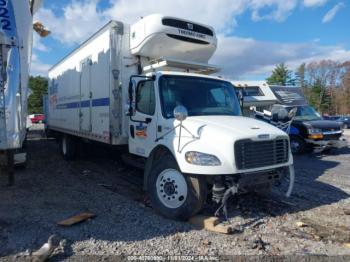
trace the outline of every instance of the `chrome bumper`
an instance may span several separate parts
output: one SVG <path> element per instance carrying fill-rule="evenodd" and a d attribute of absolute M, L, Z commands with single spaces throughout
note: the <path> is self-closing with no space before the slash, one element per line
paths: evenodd
<path fill-rule="evenodd" d="M 331 148 L 336 148 L 340 149 L 341 148 L 348 147 L 348 141 L 344 138 L 342 137 L 338 140 L 323 140 L 317 141 L 309 139 L 306 139 L 306 142 L 315 146 L 314 148 L 314 152 L 318 153 L 321 152 L 326 149 Z"/>

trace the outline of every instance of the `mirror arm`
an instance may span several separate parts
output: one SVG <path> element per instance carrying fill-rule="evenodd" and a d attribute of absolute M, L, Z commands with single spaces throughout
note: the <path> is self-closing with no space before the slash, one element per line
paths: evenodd
<path fill-rule="evenodd" d="M 155 139 L 155 142 L 158 142 L 159 141 L 172 132 L 181 125 L 181 123 L 177 125 L 168 131 L 166 133 Z"/>

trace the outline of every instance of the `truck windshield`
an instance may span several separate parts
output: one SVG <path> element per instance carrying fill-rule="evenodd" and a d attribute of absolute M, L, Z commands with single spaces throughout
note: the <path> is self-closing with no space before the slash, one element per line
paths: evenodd
<path fill-rule="evenodd" d="M 298 106 L 297 109 L 296 115 L 294 119 L 297 120 L 305 121 L 306 120 L 319 120 L 323 118 L 321 116 L 313 107 L 309 106 Z"/>
<path fill-rule="evenodd" d="M 229 115 L 236 116 L 241 114 L 238 100 L 234 91 L 234 87 L 229 82 L 212 79 L 196 77 L 177 76 L 165 75 L 160 78 L 159 82 L 160 96 L 162 107 L 162 113 L 165 118 L 173 118 L 173 111 L 176 106 L 181 105 L 187 108 L 189 116 L 224 115 Z"/>

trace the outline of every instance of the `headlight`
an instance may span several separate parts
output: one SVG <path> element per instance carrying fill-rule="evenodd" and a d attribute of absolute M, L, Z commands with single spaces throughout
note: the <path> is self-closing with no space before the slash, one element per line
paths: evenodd
<path fill-rule="evenodd" d="M 191 164 L 205 166 L 217 166 L 221 165 L 221 163 L 219 159 L 216 156 L 199 152 L 191 151 L 187 152 L 186 151 L 185 157 L 186 161 Z"/>
<path fill-rule="evenodd" d="M 315 128 L 308 128 L 308 135 L 309 133 L 308 138 L 311 139 L 323 139 L 323 134 L 321 129 Z"/>
<path fill-rule="evenodd" d="M 317 128 L 309 128 L 308 131 L 309 134 L 322 134 L 322 130 Z"/>

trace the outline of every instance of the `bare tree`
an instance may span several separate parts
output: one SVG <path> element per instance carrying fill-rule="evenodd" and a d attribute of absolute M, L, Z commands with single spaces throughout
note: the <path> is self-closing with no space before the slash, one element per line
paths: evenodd
<path fill-rule="evenodd" d="M 348 100 L 342 101 L 345 96 L 341 94 L 350 90 L 350 80 L 349 78 L 349 83 L 345 83 L 345 75 L 350 73 L 349 69 L 350 67 L 350 62 L 346 63 L 342 63 L 329 60 L 320 60 L 322 61 L 312 62 L 306 65 L 302 64 L 298 69 L 296 73 L 298 76 L 300 84 L 303 88 L 305 94 L 308 98 L 311 104 L 313 104 L 317 109 L 323 113 L 337 114 L 346 111 L 349 105 Z M 347 90 L 344 86 L 349 86 Z"/>

